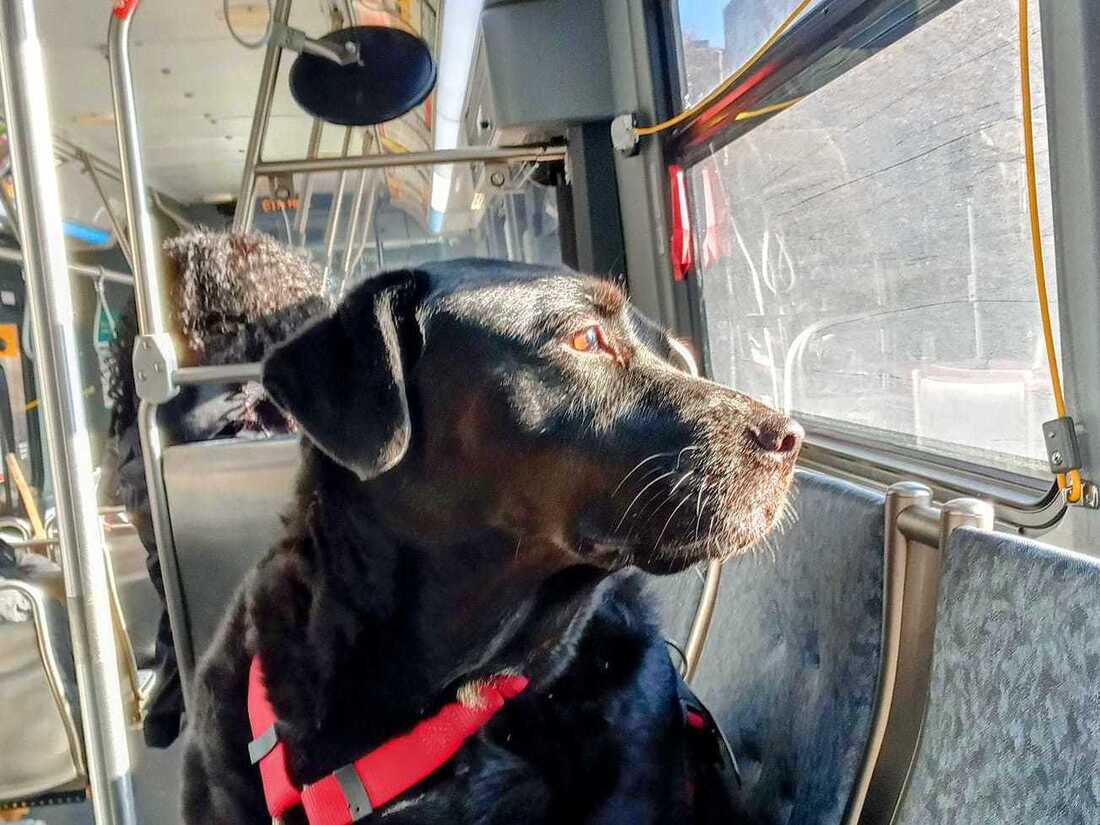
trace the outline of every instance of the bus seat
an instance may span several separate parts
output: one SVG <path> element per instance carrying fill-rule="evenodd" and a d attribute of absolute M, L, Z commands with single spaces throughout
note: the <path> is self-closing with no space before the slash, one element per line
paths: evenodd
<path fill-rule="evenodd" d="M 65 590 L 60 571 L 40 571 L 23 580 L 0 578 L 0 592 L 14 610 L 0 611 L 0 695 L 0 740 L 13 747 L 0 761 L 0 804 L 5 806 L 47 798 L 69 798 L 82 792 L 87 780 L 80 730 L 80 713 L 65 604 Z M 10 613 L 27 614 L 26 619 L 16 620 Z"/>
<path fill-rule="evenodd" d="M 678 665 L 685 650 L 702 592 L 705 567 L 696 565 L 678 574 L 666 576 L 647 576 L 646 593 L 655 610 L 661 632 L 666 639 L 677 648 L 678 652 L 671 654 Z"/>
<path fill-rule="evenodd" d="M 1100 561 L 1013 536 L 962 528 L 953 533 L 948 543 L 939 593 L 929 705 L 917 757 L 895 825 L 950 822 L 956 825 L 983 825 L 995 822 L 1024 822 L 1037 825 L 1096 822 L 1100 808 L 1100 637 Z"/>
<path fill-rule="evenodd" d="M 196 661 L 211 640 L 232 593 L 248 569 L 278 538 L 283 527 L 279 518 L 288 505 L 299 458 L 297 438 L 287 437 L 256 441 L 217 441 L 168 447 L 163 455 L 164 474 L 181 584 L 189 616 L 172 618 L 189 623 Z M 648 586 L 663 633 L 682 650 L 686 643 L 702 589 L 701 570 L 693 568 L 677 575 L 650 579 Z"/>
<path fill-rule="evenodd" d="M 794 493 L 795 522 L 770 539 L 771 546 L 728 561 L 722 576 L 719 600 L 695 686 L 724 729 L 741 767 L 743 804 L 747 819 L 769 825 L 840 823 L 863 763 L 871 727 L 882 648 L 884 553 L 884 496 L 819 474 L 798 471 Z"/>
<path fill-rule="evenodd" d="M 299 462 L 298 438 L 288 436 L 261 440 L 224 440 L 170 446 L 163 453 L 163 471 L 181 589 L 188 616 L 170 616 L 174 627 L 185 621 L 190 631 L 195 662 L 208 646 L 239 583 L 249 569 L 280 537 L 283 527 L 281 516 L 287 511 Z"/>

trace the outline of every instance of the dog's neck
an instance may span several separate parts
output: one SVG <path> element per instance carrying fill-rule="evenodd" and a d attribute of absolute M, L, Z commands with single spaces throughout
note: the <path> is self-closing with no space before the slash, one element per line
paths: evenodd
<path fill-rule="evenodd" d="M 517 671 L 531 679 L 533 689 L 550 682 L 569 664 L 575 644 L 608 585 L 606 571 L 555 563 L 553 551 L 534 546 L 517 553 L 516 539 L 493 532 L 450 546 L 418 546 L 388 532 L 374 515 L 362 492 L 343 476 L 322 470 L 304 473 L 303 489 L 311 488 L 301 521 L 290 526 L 290 536 L 261 570 L 253 596 L 253 619 L 273 706 L 282 721 L 313 739 L 321 729 L 337 752 L 350 758 L 398 733 L 453 698 L 461 682 L 504 671 Z"/>

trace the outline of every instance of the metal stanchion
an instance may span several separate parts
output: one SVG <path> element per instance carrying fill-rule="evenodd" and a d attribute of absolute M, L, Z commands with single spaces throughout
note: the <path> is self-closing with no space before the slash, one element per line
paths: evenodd
<path fill-rule="evenodd" d="M 182 592 L 161 467 L 163 447 L 156 416 L 157 406 L 175 396 L 178 391 L 176 354 L 166 321 L 164 278 L 145 185 L 129 51 L 130 22 L 139 3 L 135 1 L 118 7 L 112 15 L 108 35 L 108 54 L 111 73 L 113 99 L 128 222 L 131 228 L 136 304 L 140 335 L 136 338 L 134 353 L 136 391 L 141 399 L 138 419 L 153 527 L 164 583 L 185 704 L 190 702 L 194 657 L 188 624 L 177 620 L 187 614 Z"/>
<path fill-rule="evenodd" d="M 339 227 L 346 185 L 347 170 L 340 170 L 337 175 L 337 185 L 332 197 L 325 237 L 325 261 L 323 271 L 323 284 L 327 289 L 332 270 L 336 239 Z M 350 148 L 353 130 L 350 126 L 345 131 L 341 153 L 341 158 L 347 158 Z"/>
<path fill-rule="evenodd" d="M 33 0 L 0 0 L 0 69 L 22 238 L 26 284 L 37 357 L 35 363 L 50 467 L 54 481 L 62 561 L 94 811 L 97 825 L 130 825 L 136 822 L 119 663 L 111 614 L 104 539 L 97 513 L 89 440 L 83 412 L 83 396 L 75 333 L 76 329 L 53 152 L 42 55 Z"/>
<path fill-rule="evenodd" d="M 276 38 L 272 38 L 267 46 L 247 150 L 239 198 L 234 215 L 234 228 L 243 231 L 251 228 L 254 216 L 254 198 L 258 165 L 267 131 L 282 50 Z M 272 15 L 274 24 L 286 24 L 289 19 L 291 0 L 276 0 Z"/>
<path fill-rule="evenodd" d="M 296 229 L 300 245 L 307 246 L 308 222 L 312 197 L 315 184 L 315 175 L 305 174 L 299 199 L 299 208 Z M 313 119 L 307 150 L 307 158 L 314 158 L 318 155 L 324 122 L 319 119 Z"/>

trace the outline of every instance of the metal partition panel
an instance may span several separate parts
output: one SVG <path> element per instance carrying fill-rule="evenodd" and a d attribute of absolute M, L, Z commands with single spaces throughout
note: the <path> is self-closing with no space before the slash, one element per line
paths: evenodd
<path fill-rule="evenodd" d="M 289 511 L 299 459 L 298 439 L 287 437 L 254 441 L 228 440 L 167 447 L 163 456 L 164 483 L 169 505 L 180 588 L 187 614 L 174 613 L 171 617 L 173 628 L 187 626 L 192 649 L 186 658 L 189 670 L 184 670 L 184 657 L 180 656 L 181 676 L 188 684 L 192 678 L 191 662 L 198 660 L 211 640 L 234 593 L 249 568 L 278 540 L 284 530 L 281 516 Z"/>

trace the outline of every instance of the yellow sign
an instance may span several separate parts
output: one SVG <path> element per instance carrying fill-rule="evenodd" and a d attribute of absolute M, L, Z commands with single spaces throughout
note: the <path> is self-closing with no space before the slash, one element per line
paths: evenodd
<path fill-rule="evenodd" d="M 300 199 L 296 196 L 292 196 L 287 198 L 278 198 L 266 197 L 261 199 L 260 206 L 261 210 L 265 213 L 269 213 L 281 211 L 297 210 L 300 205 Z"/>
<path fill-rule="evenodd" d="M 17 326 L 14 324 L 0 324 L 0 357 L 18 358 L 20 354 L 20 341 Z"/>

